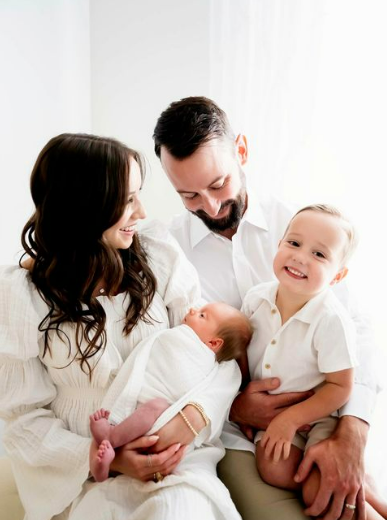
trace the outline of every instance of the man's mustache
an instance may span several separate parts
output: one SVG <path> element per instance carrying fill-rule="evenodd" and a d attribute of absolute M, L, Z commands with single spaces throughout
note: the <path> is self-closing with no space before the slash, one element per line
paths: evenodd
<path fill-rule="evenodd" d="M 226 207 L 231 206 L 234 202 L 233 198 L 223 202 L 220 207 L 218 213 L 222 212 Z M 208 214 L 203 210 L 199 210 L 194 212 L 194 214 L 196 214 L 198 216 L 208 217 Z"/>

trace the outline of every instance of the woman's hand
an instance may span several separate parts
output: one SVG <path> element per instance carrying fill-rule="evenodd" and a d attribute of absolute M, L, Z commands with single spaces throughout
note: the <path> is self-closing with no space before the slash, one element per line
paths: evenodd
<path fill-rule="evenodd" d="M 166 449 L 156 454 L 148 454 L 149 450 L 156 444 L 159 438 L 156 434 L 152 436 L 143 436 L 121 447 L 116 450 L 116 456 L 111 465 L 110 470 L 120 473 L 145 482 L 153 479 L 154 474 L 159 472 L 164 476 L 171 474 L 181 460 L 185 451 L 185 447 L 175 443 L 170 446 Z"/>

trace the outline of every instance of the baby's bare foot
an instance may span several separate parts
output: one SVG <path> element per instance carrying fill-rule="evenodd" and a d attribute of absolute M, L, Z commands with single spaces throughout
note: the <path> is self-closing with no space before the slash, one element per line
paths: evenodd
<path fill-rule="evenodd" d="M 95 439 L 98 444 L 101 444 L 103 440 L 109 440 L 110 438 L 111 425 L 109 424 L 108 419 L 110 412 L 104 409 L 100 409 L 90 416 L 90 429 L 94 439 Z"/>
<path fill-rule="evenodd" d="M 115 456 L 115 452 L 113 448 L 108 440 L 103 440 L 99 446 L 97 453 L 91 458 L 90 463 L 90 470 L 93 476 L 98 483 L 105 480 L 108 478 L 110 465 Z"/>

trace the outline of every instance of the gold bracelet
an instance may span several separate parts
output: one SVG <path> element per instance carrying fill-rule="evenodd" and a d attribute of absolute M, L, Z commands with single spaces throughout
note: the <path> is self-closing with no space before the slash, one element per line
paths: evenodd
<path fill-rule="evenodd" d="M 205 426 L 209 426 L 208 425 L 210 421 L 203 408 L 199 403 L 194 402 L 191 402 L 187 403 L 187 406 L 190 405 L 197 409 L 201 415 L 205 423 Z"/>
<path fill-rule="evenodd" d="M 195 436 L 196 438 L 199 434 L 194 428 L 184 413 L 180 409 L 179 413 L 188 427 L 192 432 Z"/>

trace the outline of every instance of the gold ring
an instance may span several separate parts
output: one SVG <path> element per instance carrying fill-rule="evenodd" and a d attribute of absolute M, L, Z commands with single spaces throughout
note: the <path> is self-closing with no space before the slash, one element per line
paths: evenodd
<path fill-rule="evenodd" d="M 147 457 L 147 463 L 148 467 L 152 467 L 152 455 L 148 454 Z"/>
<path fill-rule="evenodd" d="M 153 476 L 153 480 L 156 484 L 157 483 L 163 480 L 164 478 L 164 476 L 159 472 L 155 472 Z"/>
<path fill-rule="evenodd" d="M 345 506 L 347 509 L 354 510 L 356 509 L 356 505 L 352 505 L 352 504 L 345 503 Z"/>

